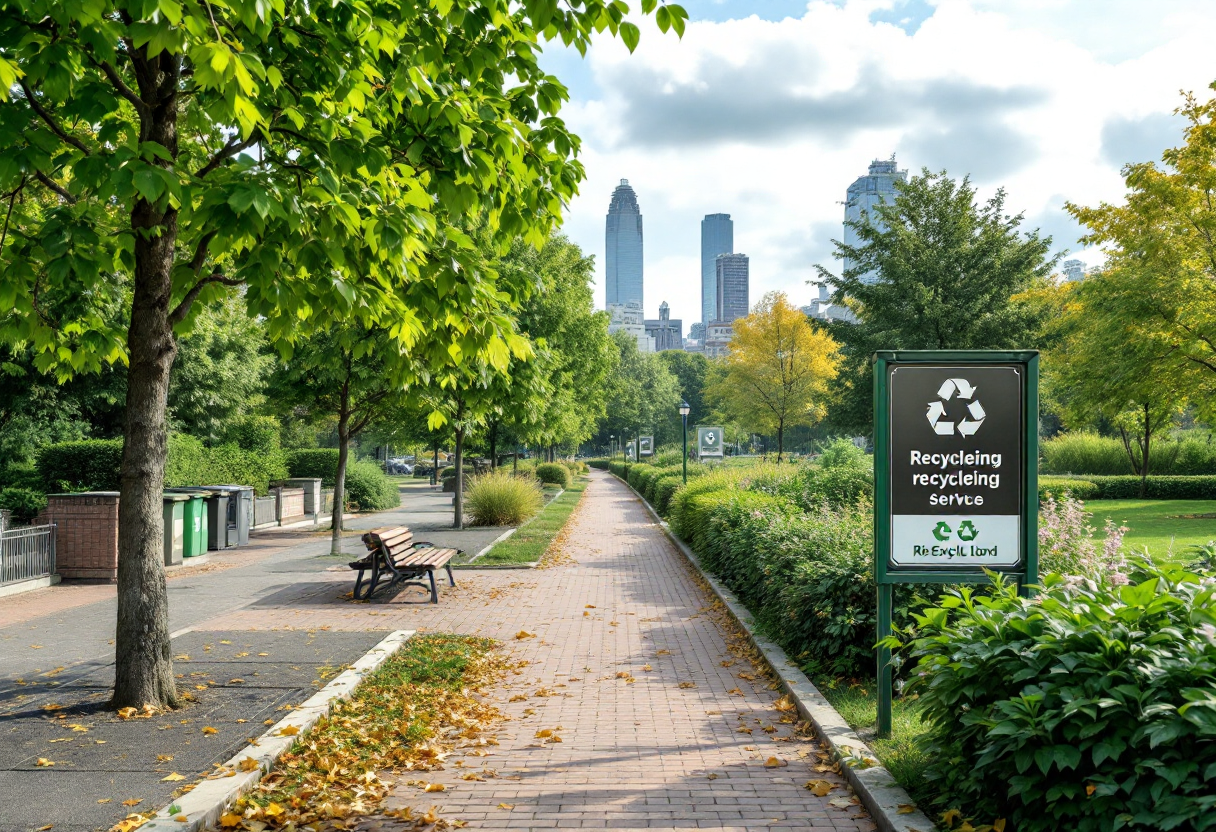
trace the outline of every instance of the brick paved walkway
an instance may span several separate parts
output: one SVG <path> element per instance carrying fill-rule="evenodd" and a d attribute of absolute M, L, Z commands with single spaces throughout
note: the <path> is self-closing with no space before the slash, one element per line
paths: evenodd
<path fill-rule="evenodd" d="M 761 680 L 749 681 L 752 665 L 732 652 L 719 617 L 682 558 L 632 494 L 614 479 L 597 472 L 572 525 L 566 550 L 578 563 L 530 572 L 458 573 L 459 588 L 443 588 L 439 605 L 404 603 L 424 598 L 412 589 L 390 604 L 351 605 L 338 599 L 350 586 L 348 571 L 336 572 L 203 624 L 201 628 L 256 628 L 411 629 L 486 635 L 503 640 L 515 660 L 528 663 L 490 696 L 511 719 L 503 725 L 491 756 L 450 760 L 447 769 L 424 776 L 447 787 L 443 793 L 424 793 L 400 776 L 389 806 L 439 807 L 444 817 L 467 820 L 471 828 L 658 828 L 872 830 L 876 827 L 860 808 L 845 802 L 852 795 L 836 773 L 815 771 L 820 746 L 795 735 L 776 706 L 779 697 Z M 839 784 L 825 796 L 817 797 L 803 786 L 812 777 Z M 469 770 L 496 773 L 481 783 L 460 779 Z M 546 728 L 561 738 L 561 743 L 535 737 Z M 788 765 L 767 767 L 771 756 Z M 536 637 L 515 639 L 521 630 Z"/>

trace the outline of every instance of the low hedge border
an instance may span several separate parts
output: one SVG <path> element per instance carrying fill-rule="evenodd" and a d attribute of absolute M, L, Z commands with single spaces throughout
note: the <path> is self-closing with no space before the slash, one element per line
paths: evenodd
<path fill-rule="evenodd" d="M 801 716 L 811 724 L 816 734 L 827 746 L 834 759 L 841 762 L 841 772 L 859 798 L 881 832 L 926 832 L 936 827 L 918 808 L 910 813 L 900 807 L 915 806 L 912 799 L 866 745 L 784 650 L 755 632 L 752 614 L 729 591 L 703 569 L 693 551 L 676 536 L 650 503 L 642 497 L 642 503 L 671 542 L 684 557 L 704 585 L 714 593 L 779 679 L 782 690 L 795 702 Z M 641 494 L 625 483 L 641 499 Z"/>
<path fill-rule="evenodd" d="M 1216 500 L 1216 475 L 1176 476 L 1150 476 L 1144 481 L 1145 493 L 1141 496 L 1141 477 L 1133 475 L 1107 476 L 1055 476 L 1045 475 L 1039 477 L 1039 493 L 1041 501 L 1049 492 L 1059 497 L 1065 490 L 1078 499 Z"/>

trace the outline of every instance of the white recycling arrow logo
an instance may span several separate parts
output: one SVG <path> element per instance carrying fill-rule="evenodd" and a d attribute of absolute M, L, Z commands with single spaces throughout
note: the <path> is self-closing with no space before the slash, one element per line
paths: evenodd
<path fill-rule="evenodd" d="M 970 401 L 966 408 L 970 417 L 957 423 L 957 433 L 963 436 L 971 436 L 977 432 L 986 415 L 982 406 L 977 399 L 973 399 L 976 389 L 965 379 L 947 379 L 938 390 L 939 400 L 928 403 L 927 418 L 937 435 L 946 436 L 954 435 L 956 431 L 956 423 L 952 421 L 943 421 L 946 411 L 945 403 L 950 401 L 957 392 L 959 399 Z"/>

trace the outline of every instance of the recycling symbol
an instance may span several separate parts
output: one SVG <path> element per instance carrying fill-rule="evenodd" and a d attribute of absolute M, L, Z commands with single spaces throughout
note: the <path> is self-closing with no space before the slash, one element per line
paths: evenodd
<path fill-rule="evenodd" d="M 960 525 L 957 531 L 957 535 L 960 540 L 967 542 L 974 540 L 978 535 L 978 531 L 970 520 L 964 520 Z"/>
<path fill-rule="evenodd" d="M 967 411 L 969 417 L 957 423 L 957 433 L 965 437 L 974 435 L 978 430 L 986 415 L 982 406 L 977 399 L 973 399 L 976 389 L 965 379 L 947 379 L 938 390 L 939 399 L 928 403 L 927 418 L 935 433 L 941 436 L 951 436 L 955 434 L 956 426 L 955 421 L 943 421 L 946 411 L 946 404 L 957 394 L 960 400 L 968 400 Z"/>
<path fill-rule="evenodd" d="M 949 539 L 952 530 L 948 524 L 943 521 L 939 521 L 933 531 L 933 534 L 936 539 L 940 541 L 945 541 Z"/>

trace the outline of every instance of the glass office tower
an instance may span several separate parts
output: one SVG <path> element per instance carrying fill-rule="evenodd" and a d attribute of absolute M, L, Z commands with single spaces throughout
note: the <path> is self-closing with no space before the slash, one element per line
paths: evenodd
<path fill-rule="evenodd" d="M 641 307 L 643 303 L 643 223 L 636 195 L 626 179 L 622 179 L 619 186 L 614 190 L 606 222 L 606 305 L 636 303 Z"/>
<path fill-rule="evenodd" d="M 728 213 L 707 214 L 701 222 L 701 278 L 702 302 L 701 323 L 707 324 L 717 319 L 717 290 L 716 259 L 718 255 L 731 253 L 734 249 L 733 232 L 733 221 Z"/>

